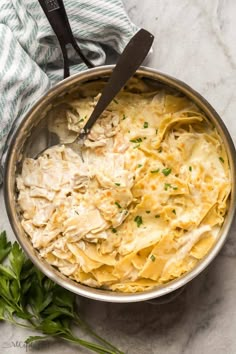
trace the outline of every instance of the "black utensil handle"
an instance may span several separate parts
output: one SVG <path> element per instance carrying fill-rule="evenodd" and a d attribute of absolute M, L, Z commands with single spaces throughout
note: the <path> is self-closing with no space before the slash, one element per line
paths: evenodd
<path fill-rule="evenodd" d="M 100 98 L 96 106 L 89 119 L 85 125 L 83 131 L 78 138 L 83 138 L 90 130 L 94 124 L 101 114 L 109 104 L 116 95 L 122 88 L 126 83 L 130 77 L 132 77 L 147 55 L 152 45 L 154 38 L 152 34 L 145 30 L 141 29 L 135 34 L 126 46 L 123 52 L 119 58 L 117 63 L 106 85 L 103 90 Z"/>
<path fill-rule="evenodd" d="M 66 44 L 71 44 L 78 54 L 83 62 L 89 67 L 94 67 L 90 60 L 86 58 L 77 44 L 72 32 L 71 28 L 66 11 L 64 5 L 63 0 L 38 0 L 51 26 L 57 37 L 63 52 L 64 64 L 64 77 L 69 76 L 69 65 L 67 55 L 62 48 L 66 48 Z"/>

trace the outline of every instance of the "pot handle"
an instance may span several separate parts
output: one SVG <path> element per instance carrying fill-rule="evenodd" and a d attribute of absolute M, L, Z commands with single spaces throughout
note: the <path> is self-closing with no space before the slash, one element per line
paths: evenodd
<path fill-rule="evenodd" d="M 64 79 L 70 75 L 68 55 L 67 54 L 67 45 L 71 44 L 74 49 L 80 57 L 83 62 L 90 68 L 94 67 L 90 60 L 84 55 L 76 41 L 73 35 L 71 27 L 68 18 L 64 5 L 63 0 L 38 0 L 57 38 L 59 42 L 61 49 L 63 57 L 64 63 Z"/>

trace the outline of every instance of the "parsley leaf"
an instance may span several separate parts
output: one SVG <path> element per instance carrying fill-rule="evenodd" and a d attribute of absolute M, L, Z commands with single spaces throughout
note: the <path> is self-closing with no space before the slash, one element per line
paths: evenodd
<path fill-rule="evenodd" d="M 148 122 L 144 122 L 143 128 L 148 128 L 149 125 Z"/>
<path fill-rule="evenodd" d="M 192 169 L 192 166 L 189 166 L 189 170 L 191 173 Z"/>
<path fill-rule="evenodd" d="M 157 173 L 161 170 L 159 168 L 155 170 L 151 170 L 150 172 L 153 173 Z"/>
<path fill-rule="evenodd" d="M 223 164 L 224 162 L 224 161 L 223 157 L 219 157 L 219 159 Z"/>
<path fill-rule="evenodd" d="M 168 190 L 168 188 L 172 188 L 174 190 L 178 190 L 178 187 L 175 187 L 168 183 L 165 183 L 164 186 L 164 190 Z"/>
<path fill-rule="evenodd" d="M 120 210 L 122 208 L 120 204 L 116 201 L 115 204 Z"/>
<path fill-rule="evenodd" d="M 10 280 L 2 276 L 1 278 L 0 276 L 0 296 L 2 296 L 4 298 L 10 298 L 8 299 L 12 300 L 12 297 L 10 291 Z"/>
<path fill-rule="evenodd" d="M 43 332 L 51 335 L 56 335 L 66 333 L 64 328 L 60 322 L 55 320 L 47 319 L 46 319 L 42 321 L 39 327 Z"/>
<path fill-rule="evenodd" d="M 62 339 L 82 346 L 94 352 L 123 354 L 123 353 L 93 331 L 87 323 L 83 320 L 79 316 L 75 301 L 75 295 L 56 284 L 39 271 L 30 260 L 28 260 L 22 250 L 16 242 L 13 244 L 7 241 L 5 231 L 0 236 L 0 320 L 4 320 L 19 326 L 42 332 L 43 336 L 31 336 L 25 341 L 28 343 L 55 336 Z M 91 342 L 78 338 L 72 331 L 72 325 L 77 325 L 101 343 Z M 3 264 L 4 259 L 7 264 Z"/>
<path fill-rule="evenodd" d="M 142 226 L 140 225 L 143 224 L 143 221 L 141 216 L 136 216 L 134 220 L 137 224 L 137 228 L 138 227 Z"/>
<path fill-rule="evenodd" d="M 10 284 L 10 290 L 12 297 L 16 303 L 17 302 L 18 302 L 21 295 L 20 290 L 20 284 L 19 286 L 17 280 L 13 279 Z"/>
<path fill-rule="evenodd" d="M 142 142 L 142 138 L 138 138 L 136 139 L 131 139 L 130 142 L 137 143 L 138 143 Z"/>
<path fill-rule="evenodd" d="M 67 290 L 64 289 L 57 285 L 51 281 L 50 282 L 52 283 L 53 287 L 53 304 L 57 304 L 56 305 L 65 307 L 70 308 L 70 309 L 73 313 L 73 305 L 74 299 L 75 299 L 73 294 Z"/>
<path fill-rule="evenodd" d="M 156 259 L 156 257 L 152 254 L 150 257 L 150 258 L 153 263 Z"/>
<path fill-rule="evenodd" d="M 167 191 L 169 187 L 170 189 L 171 185 L 172 184 L 166 183 L 165 183 L 164 187 L 164 191 L 165 189 Z"/>
<path fill-rule="evenodd" d="M 166 168 L 162 170 L 162 173 L 166 176 L 168 176 L 171 172 L 171 168 Z"/>
<path fill-rule="evenodd" d="M 29 295 L 29 303 L 34 313 L 38 315 L 52 302 L 52 294 L 51 292 L 47 293 L 44 293 L 43 288 L 38 282 L 36 277 L 35 276 L 32 280 L 32 284 L 30 288 Z"/>
<path fill-rule="evenodd" d="M 20 248 L 18 243 L 16 242 L 15 241 L 12 247 L 9 255 L 9 259 L 12 269 L 16 276 L 18 280 L 20 279 L 20 275 L 23 265 L 26 260 L 26 258 L 23 252 Z"/>
<path fill-rule="evenodd" d="M 4 230 L 1 234 L 0 232 L 0 262 L 2 262 L 9 253 L 11 249 L 11 244 L 9 241 L 8 243 L 6 237 L 6 233 Z"/>
<path fill-rule="evenodd" d="M 11 268 L 7 266 L 2 266 L 4 265 L 0 264 L 0 274 L 3 275 L 9 279 L 16 279 L 16 275 L 15 274 L 11 269 Z"/>

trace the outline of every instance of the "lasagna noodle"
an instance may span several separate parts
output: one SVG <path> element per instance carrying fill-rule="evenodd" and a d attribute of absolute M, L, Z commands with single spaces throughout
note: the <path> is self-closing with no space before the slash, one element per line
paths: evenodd
<path fill-rule="evenodd" d="M 26 158 L 23 162 L 22 173 L 17 177 L 18 201 L 22 218 L 22 226 L 41 256 L 49 263 L 65 275 L 76 281 L 88 286 L 102 288 L 120 292 L 132 292 L 146 291 L 183 275 L 197 265 L 198 261 L 205 257 L 216 242 L 227 211 L 231 188 L 231 178 L 229 164 L 224 145 L 216 129 L 196 106 L 185 97 L 162 90 L 155 90 L 142 81 L 133 79 L 117 97 L 97 121 L 88 136 L 82 149 L 83 159 L 67 145 L 53 146 L 36 159 Z M 99 97 L 99 92 L 105 83 L 85 84 L 75 93 L 60 101 L 48 114 L 50 131 L 58 135 L 61 143 L 74 141 L 85 124 Z"/>

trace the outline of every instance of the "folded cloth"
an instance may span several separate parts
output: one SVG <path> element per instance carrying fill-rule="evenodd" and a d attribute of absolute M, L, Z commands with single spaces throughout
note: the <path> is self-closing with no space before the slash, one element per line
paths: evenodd
<path fill-rule="evenodd" d="M 15 122 L 19 123 L 23 116 L 40 96 L 55 83 L 63 79 L 63 59 L 57 39 L 50 25 L 37 0 L 0 0 L 0 156 L 7 147 L 7 135 Z M 105 63 L 109 48 L 120 54 L 128 41 L 138 29 L 129 19 L 123 6 L 122 0 L 63 0 L 73 32 L 84 54 L 97 66 Z M 86 68 L 72 48 L 68 53 L 71 63 L 70 72 L 73 74 Z"/>

